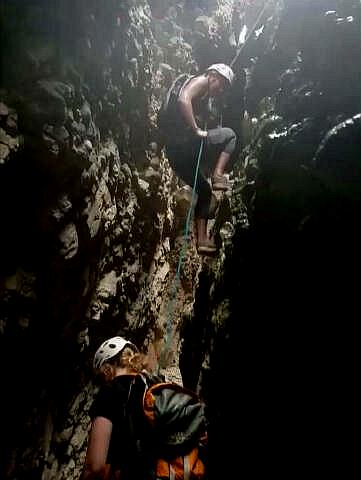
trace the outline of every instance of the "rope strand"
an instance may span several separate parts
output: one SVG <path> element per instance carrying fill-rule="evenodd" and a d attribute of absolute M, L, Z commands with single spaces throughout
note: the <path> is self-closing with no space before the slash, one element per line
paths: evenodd
<path fill-rule="evenodd" d="M 255 23 L 249 33 L 249 34 L 245 40 L 244 44 L 242 45 L 230 64 L 231 67 L 234 67 L 233 66 L 246 45 L 249 39 L 254 32 L 266 8 L 270 2 L 270 0 L 265 3 L 260 12 Z"/>
<path fill-rule="evenodd" d="M 194 206 L 194 202 L 199 171 L 200 161 L 202 156 L 205 140 L 202 138 L 198 155 L 194 178 L 194 182 L 192 190 L 191 204 L 188 210 L 184 233 L 184 239 L 180 254 L 175 278 L 172 289 L 166 328 L 166 333 L 164 346 L 160 355 L 158 369 L 158 374 L 162 364 L 165 365 L 167 361 L 167 355 L 170 350 L 173 334 L 173 322 L 172 322 L 177 291 L 180 280 L 181 268 L 187 250 L 189 239 L 189 233 Z"/>

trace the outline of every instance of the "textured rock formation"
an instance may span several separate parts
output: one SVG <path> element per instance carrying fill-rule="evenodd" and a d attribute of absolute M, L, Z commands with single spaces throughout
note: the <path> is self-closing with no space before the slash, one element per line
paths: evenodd
<path fill-rule="evenodd" d="M 169 303 L 182 242 L 182 232 L 190 198 L 190 191 L 177 183 L 162 152 L 155 116 L 167 87 L 180 72 L 194 73 L 215 61 L 229 62 L 236 57 L 236 86 L 225 101 L 224 123 L 238 131 L 238 156 L 234 157 L 233 191 L 223 196 L 212 227 L 220 252 L 216 258 L 200 261 L 192 244 L 186 253 L 173 314 L 172 350 L 166 358 L 171 369 L 176 364 L 179 351 L 183 382 L 201 392 L 208 405 L 211 478 L 235 478 L 252 468 L 252 476 L 287 469 L 289 463 L 302 466 L 318 452 L 317 439 L 330 432 L 328 420 L 336 410 L 330 402 L 338 391 L 347 392 L 353 360 L 355 284 L 350 280 L 360 269 L 358 221 L 360 212 L 359 90 L 360 8 L 359 0 L 208 1 L 84 0 L 52 2 L 5 0 L 2 7 L 3 51 L 0 93 L 0 197 L 1 221 L 0 256 L 0 358 L 4 413 L 1 436 L 6 439 L 1 462 L 0 477 L 15 479 L 78 479 L 82 468 L 89 425 L 88 413 L 93 395 L 91 360 L 95 348 L 107 336 L 121 332 L 153 354 L 155 364 L 163 348 L 164 334 L 169 321 Z M 244 31 L 251 37 L 242 45 Z"/>
<path fill-rule="evenodd" d="M 200 41 L 193 29 L 194 22 L 204 39 L 216 49 L 224 26 L 216 22 L 230 13 L 232 2 L 215 2 L 207 6 L 185 8 L 182 2 L 112 1 L 103 2 L 83 0 L 45 3 L 35 0 L 25 3 L 16 0 L 2 3 L 3 42 L 2 75 L 0 97 L 0 184 L 2 229 L 0 254 L 1 286 L 1 377 L 6 388 L 3 397 L 6 413 L 2 434 L 7 438 L 0 474 L 8 478 L 78 479 L 82 467 L 89 424 L 88 411 L 92 400 L 91 359 L 95 348 L 105 337 L 119 332 L 130 337 L 156 358 L 162 350 L 164 332 L 169 322 L 169 299 L 182 242 L 181 237 L 190 197 L 178 184 L 161 152 L 156 125 L 156 114 L 162 97 L 175 76 L 183 71 L 196 72 L 199 67 L 193 53 Z M 172 352 L 167 357 L 170 367 L 176 362 L 179 345 L 179 323 L 192 309 L 200 262 L 193 246 L 185 258 L 173 315 Z"/>

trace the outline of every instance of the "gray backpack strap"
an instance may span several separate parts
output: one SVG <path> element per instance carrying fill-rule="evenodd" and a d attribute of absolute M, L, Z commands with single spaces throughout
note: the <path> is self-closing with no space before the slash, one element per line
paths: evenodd
<path fill-rule="evenodd" d="M 181 75 L 176 78 L 175 79 L 169 88 L 162 107 L 165 110 L 167 110 L 169 103 L 171 95 L 173 94 L 176 86 L 180 80 L 180 78 L 184 75 Z M 183 89 L 187 83 L 188 84 L 191 79 L 195 77 L 193 76 L 188 76 L 190 77 L 186 78 L 178 93 L 177 97 L 179 97 L 179 96 L 183 90 Z"/>
<path fill-rule="evenodd" d="M 169 475 L 169 480 L 175 480 L 176 476 L 175 478 L 175 472 L 171 465 L 169 467 L 170 472 Z"/>
<path fill-rule="evenodd" d="M 190 463 L 189 456 L 185 456 L 183 457 L 184 475 L 184 480 L 190 480 Z"/>
<path fill-rule="evenodd" d="M 189 77 L 183 84 L 179 92 L 178 97 L 178 99 L 181 94 L 182 94 L 183 90 L 188 84 L 195 76 L 193 75 Z"/>

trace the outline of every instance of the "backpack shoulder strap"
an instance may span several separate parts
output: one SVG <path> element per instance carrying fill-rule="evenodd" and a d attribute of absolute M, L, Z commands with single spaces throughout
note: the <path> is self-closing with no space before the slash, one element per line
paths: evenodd
<path fill-rule="evenodd" d="M 178 98 L 181 92 L 185 86 L 194 76 L 192 76 L 188 74 L 182 74 L 177 77 L 176 78 L 171 85 L 168 90 L 164 101 L 163 108 L 165 110 L 167 109 L 172 95 L 176 97 L 174 98 Z"/>
<path fill-rule="evenodd" d="M 127 421 L 130 437 L 136 447 L 137 452 L 140 453 L 141 452 L 140 443 L 140 438 L 141 436 L 135 425 L 134 416 L 137 411 L 138 411 L 138 407 L 134 405 L 134 402 L 139 400 L 139 410 L 141 410 L 142 402 L 142 397 L 145 393 L 148 387 L 145 376 L 137 373 L 133 375 L 133 377 L 130 383 L 127 400 L 124 406 L 124 417 Z M 134 394 L 134 391 L 136 386 L 136 382 L 140 382 L 140 381 L 144 383 L 144 390 L 140 389 L 139 396 Z"/>

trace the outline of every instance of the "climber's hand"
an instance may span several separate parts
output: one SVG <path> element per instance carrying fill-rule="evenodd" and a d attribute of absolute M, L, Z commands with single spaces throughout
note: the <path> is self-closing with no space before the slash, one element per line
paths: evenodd
<path fill-rule="evenodd" d="M 202 138 L 206 138 L 208 134 L 208 132 L 199 128 L 197 128 L 195 133 L 196 133 L 197 136 Z"/>

